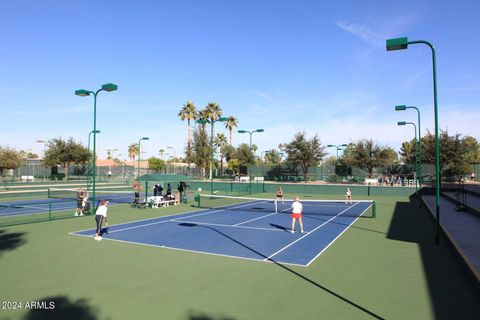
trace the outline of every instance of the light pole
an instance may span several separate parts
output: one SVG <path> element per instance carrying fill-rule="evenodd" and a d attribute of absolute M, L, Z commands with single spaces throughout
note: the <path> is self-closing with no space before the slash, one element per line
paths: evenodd
<path fill-rule="evenodd" d="M 139 179 L 140 175 L 140 166 L 141 150 L 141 141 L 144 140 L 149 140 L 149 137 L 143 137 L 139 139 L 138 146 L 138 157 L 137 180 Z"/>
<path fill-rule="evenodd" d="M 347 144 L 335 145 L 330 144 L 328 145 L 327 146 L 327 147 L 331 147 L 336 148 L 336 164 L 338 164 L 338 152 L 339 150 L 343 150 L 342 147 L 346 147 L 348 146 Z"/>
<path fill-rule="evenodd" d="M 436 230 L 435 243 L 439 245 L 440 227 L 440 157 L 439 149 L 438 128 L 438 107 L 437 90 L 436 67 L 436 54 L 435 49 L 433 45 L 427 41 L 422 40 L 414 41 L 408 41 L 407 36 L 402 38 L 387 39 L 386 43 L 386 47 L 387 51 L 400 50 L 407 49 L 409 44 L 424 44 L 430 47 L 432 54 L 433 83 L 434 99 L 434 107 L 435 129 L 435 147 L 436 161 L 435 159 L 436 167 L 436 213 Z"/>
<path fill-rule="evenodd" d="M 43 144 L 43 161 L 45 160 L 46 146 L 46 141 L 44 140 L 36 140 L 37 143 L 39 143 Z M 45 172 L 45 165 L 43 168 L 43 181 L 47 180 L 46 179 Z"/>
<path fill-rule="evenodd" d="M 418 152 L 418 147 L 417 132 L 417 128 L 415 124 L 416 123 L 410 122 L 401 121 L 396 123 L 399 126 L 404 126 L 408 124 L 413 125 L 415 130 L 415 171 L 417 176 L 415 180 L 416 191 L 416 195 L 418 199 L 418 157 L 419 159 Z"/>
<path fill-rule="evenodd" d="M 176 156 L 176 152 L 175 147 L 169 146 L 167 146 L 167 149 L 172 149 L 173 151 L 173 158 L 171 164 L 173 168 L 173 172 L 174 174 L 176 173 L 175 170 L 175 164 L 174 166 L 175 161 L 174 163 Z"/>
<path fill-rule="evenodd" d="M 87 146 L 88 152 L 87 171 L 87 175 L 91 172 L 89 172 L 90 170 L 89 166 L 90 164 L 90 155 L 91 157 L 90 150 L 90 138 L 92 133 L 96 133 L 94 134 L 100 133 L 100 130 L 93 130 L 89 132 L 88 139 L 88 148 Z"/>
<path fill-rule="evenodd" d="M 250 193 L 252 193 L 252 164 L 253 160 L 252 145 L 252 136 L 254 132 L 260 133 L 264 132 L 264 129 L 257 129 L 252 131 L 242 130 L 238 130 L 238 133 L 249 133 L 250 137 L 250 142 L 249 147 L 251 158 L 249 162 L 249 175 L 250 189 Z"/>
<path fill-rule="evenodd" d="M 213 119 L 208 120 L 204 119 L 200 119 L 196 121 L 196 122 L 200 124 L 204 124 L 209 123 L 211 126 L 211 137 L 210 141 L 211 153 L 211 164 L 210 169 L 211 189 L 211 193 L 213 196 L 213 176 L 214 156 L 214 146 L 213 142 L 214 128 L 214 123 L 217 122 L 223 122 L 228 121 L 228 117 L 221 117 L 215 120 Z"/>
<path fill-rule="evenodd" d="M 110 92 L 118 90 L 118 86 L 109 82 L 108 84 L 105 84 L 99 89 L 96 92 L 83 89 L 77 90 L 75 91 L 75 95 L 84 97 L 93 94 L 94 98 L 94 111 L 93 134 L 93 182 L 92 203 L 92 212 L 95 212 L 95 195 L 96 163 L 96 131 L 97 133 L 96 126 L 96 106 L 97 96 L 99 92 L 104 91 Z"/>

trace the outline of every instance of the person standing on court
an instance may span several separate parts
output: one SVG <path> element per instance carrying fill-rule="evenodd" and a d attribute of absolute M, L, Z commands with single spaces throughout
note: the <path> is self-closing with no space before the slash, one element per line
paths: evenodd
<path fill-rule="evenodd" d="M 283 205 L 284 203 L 283 189 L 280 187 L 279 186 L 277 190 L 276 201 L 282 200 Z"/>
<path fill-rule="evenodd" d="M 77 207 L 74 216 L 83 216 L 83 209 L 84 203 L 83 203 L 85 196 L 85 192 L 82 187 L 77 190 L 76 198 L 77 202 Z"/>
<path fill-rule="evenodd" d="M 303 208 L 302 203 L 301 205 L 298 195 L 297 197 L 296 195 L 295 200 L 292 204 L 292 215 L 291 213 L 292 223 L 291 231 L 292 235 L 294 232 L 295 224 L 297 219 L 299 220 L 300 228 L 300 232 L 303 233 L 304 231 L 303 232 L 302 214 Z"/>
<path fill-rule="evenodd" d="M 350 189 L 348 188 L 347 187 L 345 194 L 345 204 L 352 203 L 352 193 Z"/>
<path fill-rule="evenodd" d="M 96 214 L 95 218 L 96 222 L 96 234 L 94 239 L 98 241 L 102 240 L 101 233 L 101 229 L 103 221 L 107 219 L 107 213 L 108 209 L 107 206 L 109 202 L 106 200 L 101 200 L 99 205 L 96 210 Z"/>

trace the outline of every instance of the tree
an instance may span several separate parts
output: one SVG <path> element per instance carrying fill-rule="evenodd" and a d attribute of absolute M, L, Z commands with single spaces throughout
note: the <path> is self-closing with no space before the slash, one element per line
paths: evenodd
<path fill-rule="evenodd" d="M 370 139 L 361 139 L 348 145 L 344 151 L 343 155 L 340 159 L 341 162 L 346 165 L 352 167 L 357 167 L 368 172 L 370 178 L 371 178 L 375 167 L 382 167 L 385 169 L 394 164 L 398 157 L 395 151 L 391 147 L 382 146 L 377 142 Z"/>
<path fill-rule="evenodd" d="M 191 143 L 191 133 L 190 124 L 192 120 L 196 121 L 199 117 L 199 115 L 193 102 L 189 100 L 183 105 L 183 107 L 178 114 L 182 121 L 187 120 L 188 130 L 188 136 L 187 143 Z"/>
<path fill-rule="evenodd" d="M 229 142 L 231 146 L 232 144 L 232 137 L 233 129 L 237 127 L 238 127 L 238 119 L 233 116 L 229 116 L 227 119 L 226 123 L 225 121 L 225 126 L 229 131 Z"/>
<path fill-rule="evenodd" d="M 56 138 L 58 139 L 53 139 L 48 142 L 48 148 L 45 153 L 44 164 L 48 166 L 55 166 L 60 165 L 64 170 L 66 179 L 68 179 L 68 170 L 71 164 L 84 164 L 88 161 L 89 155 L 87 148 L 76 142 L 71 137 L 66 141 L 60 138 Z"/>
<path fill-rule="evenodd" d="M 210 144 L 209 137 L 204 127 L 200 125 L 194 130 L 193 135 L 192 155 L 193 161 L 200 169 L 201 173 L 201 177 L 204 178 L 205 176 L 205 170 L 210 161 L 211 153 L 211 149 Z"/>
<path fill-rule="evenodd" d="M 150 157 L 148 160 L 148 167 L 156 173 L 160 173 L 161 172 L 165 169 L 166 165 L 165 161 L 161 159 L 154 157 Z"/>
<path fill-rule="evenodd" d="M 133 143 L 129 145 L 128 150 L 128 154 L 129 158 L 133 160 L 133 162 L 135 162 L 135 158 L 136 156 L 139 152 L 139 147 L 138 143 Z"/>
<path fill-rule="evenodd" d="M 236 158 L 238 161 L 239 165 L 244 167 L 253 162 L 253 157 L 251 151 L 250 153 L 250 148 L 248 144 L 244 143 L 242 143 L 237 147 L 236 154 Z"/>
<path fill-rule="evenodd" d="M 221 108 L 218 104 L 214 102 L 210 102 L 204 109 L 200 111 L 200 116 L 203 120 L 207 120 L 210 122 L 211 132 L 211 137 L 213 140 L 214 128 L 214 122 L 221 117 L 223 112 Z M 209 176 L 212 177 L 213 175 L 212 168 L 213 170 L 213 164 L 212 164 L 209 169 Z M 202 128 L 205 129 L 205 124 L 202 124 Z"/>
<path fill-rule="evenodd" d="M 265 153 L 265 160 L 264 158 L 265 163 L 269 164 L 273 164 L 275 165 L 280 164 L 281 160 L 281 154 L 275 149 L 273 149 Z"/>
<path fill-rule="evenodd" d="M 20 153 L 15 150 L 8 147 L 4 147 L 0 146 L 0 177 L 4 176 L 3 175 L 3 170 L 6 169 L 15 169 L 21 166 L 23 160 L 20 154 Z"/>
<path fill-rule="evenodd" d="M 220 174 L 223 174 L 223 155 L 222 150 L 227 144 L 227 140 L 224 134 L 222 133 L 217 133 L 216 138 L 215 136 L 214 143 L 215 147 L 220 148 Z"/>
<path fill-rule="evenodd" d="M 479 154 L 478 149 L 478 144 L 475 138 L 468 136 L 462 138 L 461 134 L 456 133 L 454 136 L 450 136 L 447 130 L 440 130 L 439 138 L 440 160 L 440 172 L 450 178 L 457 176 L 462 176 L 470 173 L 471 168 L 471 164 Z M 422 160 L 424 164 L 435 164 L 435 138 L 434 134 L 429 132 L 423 137 L 422 142 L 423 157 Z"/>
<path fill-rule="evenodd" d="M 317 166 L 322 160 L 326 154 L 326 147 L 321 144 L 320 140 L 316 133 L 312 139 L 308 140 L 305 132 L 300 132 L 295 134 L 294 139 L 289 143 L 283 144 L 282 146 L 287 155 L 287 163 L 296 166 L 300 166 L 302 170 L 305 182 L 307 178 L 308 169 L 312 166 Z"/>

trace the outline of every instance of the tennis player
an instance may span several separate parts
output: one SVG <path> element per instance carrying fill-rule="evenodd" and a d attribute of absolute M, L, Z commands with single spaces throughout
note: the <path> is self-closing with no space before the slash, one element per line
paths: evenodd
<path fill-rule="evenodd" d="M 96 219 L 96 235 L 94 239 L 98 241 L 102 240 L 101 234 L 101 230 L 102 224 L 105 219 L 107 219 L 107 213 L 108 209 L 107 206 L 109 202 L 106 200 L 101 200 L 100 202 L 100 206 L 97 207 L 96 212 L 95 221 Z"/>
<path fill-rule="evenodd" d="M 280 187 L 279 186 L 277 190 L 276 201 L 279 201 L 280 198 L 282 200 L 282 204 L 284 204 L 283 189 Z"/>
<path fill-rule="evenodd" d="M 298 196 L 297 196 L 292 204 L 292 213 L 291 215 L 292 219 L 292 223 L 291 232 L 293 235 L 294 231 L 295 225 L 297 218 L 299 221 L 301 233 L 305 232 L 303 231 L 302 214 L 303 208 L 302 204 L 301 204 Z"/>
<path fill-rule="evenodd" d="M 83 216 L 83 201 L 85 198 L 85 191 L 82 189 L 84 188 L 81 188 L 77 189 L 76 199 L 77 201 L 77 207 L 74 216 Z"/>
<path fill-rule="evenodd" d="M 345 194 L 345 204 L 352 203 L 352 193 L 350 189 L 348 188 L 347 187 Z"/>

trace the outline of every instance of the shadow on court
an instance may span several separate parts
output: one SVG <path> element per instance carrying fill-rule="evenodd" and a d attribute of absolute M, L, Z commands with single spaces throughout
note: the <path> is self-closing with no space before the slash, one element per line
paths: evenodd
<path fill-rule="evenodd" d="M 66 319 L 73 320 L 94 320 L 98 319 L 98 309 L 89 305 L 86 299 L 71 300 L 65 296 L 55 296 L 51 297 L 45 297 L 34 301 L 41 303 L 44 308 L 32 309 L 25 316 L 22 320 L 62 320 Z"/>
<path fill-rule="evenodd" d="M 369 310 L 363 307 L 351 300 L 318 283 L 299 273 L 292 269 L 269 258 L 263 254 L 248 246 L 235 239 L 228 235 L 212 227 L 204 225 L 198 225 L 194 223 L 180 223 L 177 225 L 184 227 L 196 227 L 205 228 L 213 231 L 234 242 L 239 245 L 264 258 L 273 263 L 277 266 L 307 282 L 339 299 L 363 312 L 376 319 L 385 319 L 380 316 Z"/>
<path fill-rule="evenodd" d="M 235 320 L 235 318 L 222 316 L 218 317 L 216 317 L 203 313 L 190 312 L 187 318 L 189 320 Z"/>
<path fill-rule="evenodd" d="M 26 233 L 18 233 L 20 232 L 12 233 L 7 233 L 3 230 L 0 230 L 0 254 L 1 254 L 5 251 L 10 251 L 15 249 L 21 246 L 22 245 L 26 242 L 24 237 Z"/>
<path fill-rule="evenodd" d="M 437 319 L 458 319 L 477 318 L 480 314 L 480 293 L 473 280 L 463 263 L 448 242 L 447 238 L 442 233 L 440 239 L 440 245 L 435 245 L 435 226 L 434 219 L 424 206 L 419 208 L 418 201 L 413 195 L 408 202 L 397 202 L 388 232 L 387 239 L 409 242 L 418 244 L 422 259 L 424 271 L 426 276 L 433 309 Z"/>

